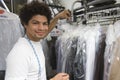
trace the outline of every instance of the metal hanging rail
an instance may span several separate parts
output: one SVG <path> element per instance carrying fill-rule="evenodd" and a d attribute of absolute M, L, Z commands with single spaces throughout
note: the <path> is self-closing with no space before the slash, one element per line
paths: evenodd
<path fill-rule="evenodd" d="M 99 22 L 99 23 L 104 24 L 111 24 L 115 22 L 116 20 L 120 20 L 120 7 L 115 7 L 117 8 L 113 8 L 102 10 L 96 11 L 87 13 L 87 18 L 88 16 L 87 20 L 88 18 L 87 23 L 87 24 L 91 24 Z"/>
<path fill-rule="evenodd" d="M 5 9 L 9 12 L 10 12 L 10 11 L 4 1 L 5 0 L 0 0 Z"/>
<path fill-rule="evenodd" d="M 75 1 L 72 5 L 71 10 L 71 20 L 72 22 L 75 21 L 74 16 L 74 5 L 77 3 L 81 3 L 81 0 L 79 0 Z"/>
<path fill-rule="evenodd" d="M 75 20 L 76 18 L 75 22 L 76 20 L 79 24 L 79 22 L 83 22 L 83 21 L 85 18 L 87 22 L 86 23 L 86 24 L 95 23 L 99 21 L 99 23 L 101 23 L 105 22 L 103 23 L 108 22 L 112 23 L 116 20 L 119 20 L 120 18 L 120 4 L 109 4 L 111 5 L 107 5 L 98 7 L 91 7 L 85 6 L 87 7 L 83 6 L 78 9 L 78 8 L 73 10 L 72 12 L 74 12 L 72 14 L 74 18 Z"/>

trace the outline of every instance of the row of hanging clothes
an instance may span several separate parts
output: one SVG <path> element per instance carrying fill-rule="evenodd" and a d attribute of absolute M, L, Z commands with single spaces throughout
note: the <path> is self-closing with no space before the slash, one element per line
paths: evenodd
<path fill-rule="evenodd" d="M 105 37 L 104 30 L 101 29 L 103 28 L 99 26 L 101 25 L 97 25 L 94 27 L 86 26 L 82 25 L 76 26 L 71 26 L 72 28 L 70 31 L 70 25 L 66 24 L 66 26 L 64 23 L 64 27 L 67 27 L 68 25 L 67 31 L 65 31 L 65 33 L 57 39 L 56 43 L 57 59 L 57 71 L 60 72 L 64 72 L 69 73 L 70 77 L 70 80 L 93 80 L 93 76 L 97 74 L 94 74 L 94 71 L 98 72 L 97 66 L 97 64 L 101 66 L 103 66 L 103 57 L 101 57 L 105 54 L 100 54 L 104 52 L 105 46 Z M 97 61 L 98 58 L 102 60 Z M 99 67 L 102 68 L 104 67 Z M 97 62 L 99 61 L 99 63 Z M 96 68 L 97 70 L 95 70 Z"/>
<path fill-rule="evenodd" d="M 94 17 L 97 16 L 96 22 L 94 22 L 95 18 L 89 21 L 88 21 L 87 25 L 84 25 L 80 23 L 76 25 L 76 24 L 67 23 L 67 22 L 63 20 L 59 22 L 58 27 L 58 28 L 64 32 L 61 36 L 58 37 L 55 45 L 56 49 L 57 63 L 57 72 L 65 72 L 69 74 L 70 76 L 70 80 L 119 80 L 120 78 L 120 68 L 119 70 L 120 64 L 120 55 L 119 51 L 120 37 L 120 22 L 118 18 L 120 17 L 117 13 L 117 15 L 115 14 L 109 13 L 109 15 L 102 15 L 103 16 L 98 17 L 99 15 L 96 16 L 96 12 L 97 13 L 100 14 L 105 12 L 103 11 L 107 11 L 108 13 L 108 8 L 107 10 L 104 10 L 95 12 L 95 14 L 94 16 L 92 11 L 92 13 L 88 13 L 90 14 Z M 110 12 L 114 11 L 114 9 L 109 9 Z M 119 12 L 120 8 L 116 8 L 117 12 L 118 10 Z M 112 14 L 112 18 L 111 16 L 110 14 Z M 109 20 L 108 17 L 108 16 L 109 16 Z"/>

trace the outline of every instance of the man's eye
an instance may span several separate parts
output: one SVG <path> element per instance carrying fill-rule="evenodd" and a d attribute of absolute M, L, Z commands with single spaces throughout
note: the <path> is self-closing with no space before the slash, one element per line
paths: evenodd
<path fill-rule="evenodd" d="M 33 24 L 40 24 L 37 22 L 33 22 Z"/>
<path fill-rule="evenodd" d="M 48 25 L 48 23 L 43 23 L 43 25 Z"/>

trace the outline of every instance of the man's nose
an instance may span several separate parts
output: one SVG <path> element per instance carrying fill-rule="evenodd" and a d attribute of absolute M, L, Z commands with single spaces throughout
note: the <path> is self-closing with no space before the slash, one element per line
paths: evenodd
<path fill-rule="evenodd" d="M 38 29 L 43 30 L 44 29 L 44 25 L 43 24 L 39 24 Z"/>

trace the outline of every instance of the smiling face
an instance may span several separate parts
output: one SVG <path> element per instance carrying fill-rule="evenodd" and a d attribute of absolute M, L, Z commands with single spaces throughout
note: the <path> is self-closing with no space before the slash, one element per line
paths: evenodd
<path fill-rule="evenodd" d="M 24 25 L 26 30 L 26 33 L 29 39 L 35 41 L 40 41 L 38 40 L 42 39 L 47 35 L 48 31 L 48 21 L 46 17 L 42 15 L 37 15 L 33 16 L 29 21 L 28 24 Z"/>

